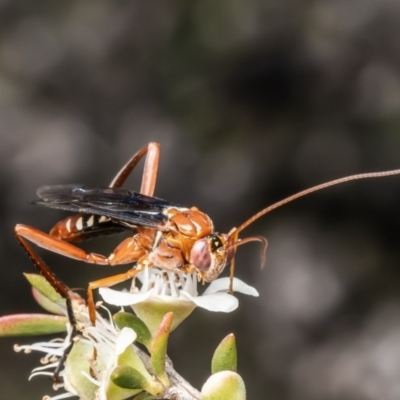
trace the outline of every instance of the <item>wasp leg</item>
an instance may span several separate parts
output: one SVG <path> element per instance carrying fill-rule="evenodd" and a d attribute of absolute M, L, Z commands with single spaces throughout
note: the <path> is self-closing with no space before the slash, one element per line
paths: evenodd
<path fill-rule="evenodd" d="M 141 193 L 149 196 L 153 196 L 155 190 L 160 154 L 160 145 L 157 143 L 149 143 L 148 148 L 148 153 L 145 161 L 145 165 L 143 170 L 142 181 L 140 192 Z"/>
<path fill-rule="evenodd" d="M 93 253 L 88 253 L 78 247 L 43 232 L 35 228 L 26 225 L 18 224 L 14 229 L 18 239 L 22 237 L 37 245 L 38 246 L 64 256 L 89 263 L 105 265 L 109 264 L 108 260 L 105 256 Z"/>
<path fill-rule="evenodd" d="M 235 268 L 235 254 L 232 258 L 230 265 L 230 277 L 229 290 L 229 294 L 233 295 L 233 283 Z M 232 242 L 235 243 L 239 240 L 238 237 L 239 233 L 237 231 L 233 233 L 232 236 L 233 237 Z M 234 249 L 234 250 L 236 254 L 236 249 Z"/>
<path fill-rule="evenodd" d="M 90 263 L 106 265 L 114 265 L 134 262 L 147 255 L 146 245 L 148 240 L 152 241 L 151 237 L 144 235 L 138 234 L 123 241 L 108 258 L 104 256 L 92 253 L 88 253 L 77 247 L 31 227 L 23 225 L 16 225 L 15 230 L 17 238 L 24 247 L 34 262 L 37 267 L 57 291 L 59 281 L 54 275 L 47 266 L 32 249 L 25 239 L 30 241 L 38 246 L 68 257 Z M 96 316 L 92 290 L 104 286 L 109 286 L 129 279 L 135 276 L 139 270 L 133 269 L 125 273 L 117 275 L 90 283 L 88 290 L 88 296 L 87 300 L 91 322 L 94 326 Z M 65 298 L 69 298 L 68 289 L 66 286 L 60 283 L 60 294 Z M 73 315 L 71 310 L 71 320 Z"/>
<path fill-rule="evenodd" d="M 88 286 L 87 293 L 87 300 L 89 312 L 90 319 L 93 325 L 95 325 L 96 315 L 95 306 L 93 296 L 93 290 L 104 287 L 109 287 L 128 280 L 133 278 L 143 269 L 139 267 L 138 268 L 134 268 L 127 271 L 127 272 L 115 275 L 105 278 L 90 282 Z"/>
<path fill-rule="evenodd" d="M 54 273 L 32 248 L 25 239 L 17 234 L 17 239 L 26 251 L 36 267 L 43 276 L 49 282 L 56 292 L 60 294 L 66 301 L 67 315 L 72 328 L 71 340 L 68 346 L 64 351 L 58 362 L 58 364 L 53 374 L 53 379 L 57 384 L 62 382 L 59 375 L 66 359 L 73 346 L 73 340 L 78 333 L 77 324 L 73 310 L 71 296 L 71 291 L 62 281 L 58 279 Z"/>
<path fill-rule="evenodd" d="M 160 144 L 151 141 L 149 144 L 138 151 L 122 168 L 116 175 L 110 184 L 110 187 L 121 187 L 127 178 L 140 160 L 147 154 L 142 179 L 142 183 L 140 193 L 150 196 L 154 194 L 160 154 Z"/>
<path fill-rule="evenodd" d="M 111 266 L 130 263 L 136 261 L 148 252 L 147 248 L 150 248 L 153 239 L 153 235 L 147 235 L 139 233 L 122 241 L 108 257 L 99 254 L 87 252 L 74 245 L 52 236 L 37 229 L 26 225 L 19 224 L 14 228 L 17 238 L 24 238 L 40 247 L 61 255 L 88 263 L 100 265 L 109 265 Z"/>

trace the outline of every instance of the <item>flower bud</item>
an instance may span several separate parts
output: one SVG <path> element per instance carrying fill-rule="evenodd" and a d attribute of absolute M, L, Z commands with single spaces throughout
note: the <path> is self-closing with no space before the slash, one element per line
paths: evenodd
<path fill-rule="evenodd" d="M 202 395 L 201 400 L 246 400 L 246 392 L 244 383 L 242 378 L 236 372 L 228 371 L 222 371 L 217 373 L 210 376 L 210 377 L 203 386 L 201 391 Z"/>

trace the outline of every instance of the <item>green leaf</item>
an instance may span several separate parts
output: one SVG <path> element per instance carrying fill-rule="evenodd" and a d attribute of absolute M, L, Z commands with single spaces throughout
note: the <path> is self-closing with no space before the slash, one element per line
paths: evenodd
<path fill-rule="evenodd" d="M 36 274 L 31 274 L 25 273 L 24 275 L 32 286 L 36 289 L 45 297 L 52 302 L 58 304 L 64 304 L 65 300 L 51 285 L 42 275 Z"/>
<path fill-rule="evenodd" d="M 149 330 L 142 320 L 141 321 L 138 317 L 131 313 L 123 312 L 119 312 L 113 316 L 113 319 L 119 329 L 121 329 L 124 327 L 128 327 L 134 330 L 137 335 L 136 341 L 143 344 L 149 349 L 150 347 L 152 338 Z"/>
<path fill-rule="evenodd" d="M 12 315 L 0 317 L 0 337 L 13 336 L 27 336 L 48 334 L 66 332 L 66 324 L 69 320 L 65 317 L 43 314 L 15 314 L 17 315 Z"/>
<path fill-rule="evenodd" d="M 115 368 L 112 373 L 110 379 L 112 383 L 120 388 L 124 389 L 135 390 L 143 390 L 155 396 L 159 396 L 165 389 L 161 383 L 154 380 L 149 380 L 136 369 L 125 365 L 120 365 Z"/>
<path fill-rule="evenodd" d="M 53 314 L 60 315 L 65 315 L 66 311 L 66 306 L 57 304 L 51 301 L 36 289 L 37 288 L 32 287 L 32 293 L 34 298 L 39 305 L 45 310 Z"/>
<path fill-rule="evenodd" d="M 110 378 L 113 383 L 118 386 L 125 389 L 140 389 L 144 390 L 147 385 L 147 381 L 145 377 L 141 373 L 135 369 L 129 366 L 124 365 L 120 365 L 115 368 L 112 373 Z"/>
<path fill-rule="evenodd" d="M 65 374 L 67 375 L 69 384 L 77 393 L 80 400 L 91 400 L 95 398 L 98 386 L 88 379 L 82 372 L 90 375 L 90 363 L 89 359 L 93 356 L 93 346 L 82 341 L 79 340 L 74 343 L 65 363 Z"/>
<path fill-rule="evenodd" d="M 212 374 L 225 370 L 237 372 L 237 353 L 235 336 L 232 334 L 230 334 L 224 338 L 218 346 L 214 353 L 211 364 L 211 370 Z"/>

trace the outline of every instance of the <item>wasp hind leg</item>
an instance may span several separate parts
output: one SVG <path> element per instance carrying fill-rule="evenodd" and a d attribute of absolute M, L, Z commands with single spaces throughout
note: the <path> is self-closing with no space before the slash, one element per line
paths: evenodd
<path fill-rule="evenodd" d="M 125 181 L 141 159 L 147 154 L 143 171 L 140 193 L 150 196 L 153 196 L 155 188 L 157 176 L 160 154 L 160 144 L 151 141 L 150 143 L 138 151 L 122 168 L 116 175 L 110 184 L 110 188 L 117 187 L 121 187 Z"/>
<path fill-rule="evenodd" d="M 74 342 L 74 339 L 78 334 L 77 324 L 73 309 L 71 295 L 72 291 L 60 280 L 56 276 L 54 273 L 33 249 L 23 237 L 16 235 L 19 242 L 28 254 L 35 266 L 46 280 L 47 280 L 57 293 L 66 300 L 66 304 L 67 314 L 72 330 L 70 338 L 70 342 L 68 346 L 64 351 L 58 362 L 58 364 L 53 374 L 53 381 L 56 383 L 61 383 L 60 373 L 67 357 L 71 350 Z"/>

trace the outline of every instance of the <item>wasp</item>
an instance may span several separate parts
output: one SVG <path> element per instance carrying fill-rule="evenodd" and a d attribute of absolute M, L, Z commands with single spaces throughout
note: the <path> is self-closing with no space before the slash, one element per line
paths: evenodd
<path fill-rule="evenodd" d="M 255 221 L 269 212 L 296 199 L 325 188 L 353 180 L 381 177 L 400 174 L 400 169 L 353 175 L 330 181 L 302 191 L 261 210 L 238 227 L 225 234 L 216 232 L 211 218 L 196 207 L 182 207 L 153 196 L 155 190 L 160 154 L 160 144 L 150 143 L 133 155 L 116 175 L 108 187 L 92 187 L 80 185 L 41 186 L 37 192 L 40 199 L 34 203 L 41 205 L 74 213 L 73 215 L 57 223 L 48 234 L 30 226 L 19 224 L 14 228 L 16 236 L 42 273 L 49 275 L 48 267 L 41 264 L 41 260 L 28 242 L 67 257 L 88 263 L 109 266 L 134 263 L 133 267 L 126 272 L 90 282 L 87 291 L 87 301 L 91 321 L 94 325 L 96 317 L 93 290 L 102 287 L 108 287 L 135 277 L 142 269 L 155 267 L 169 271 L 196 274 L 201 282 L 211 282 L 221 274 L 227 264 L 231 263 L 230 269 L 231 287 L 234 274 L 234 257 L 237 247 L 251 241 L 259 241 L 262 246 L 262 265 L 265 265 L 267 241 L 263 236 L 253 236 L 239 240 L 239 233 Z M 133 234 L 124 240 L 107 256 L 86 252 L 74 243 L 96 236 L 115 233 L 126 229 L 130 230 Z M 121 187 L 143 156 L 145 160 L 140 192 L 131 191 Z"/>

